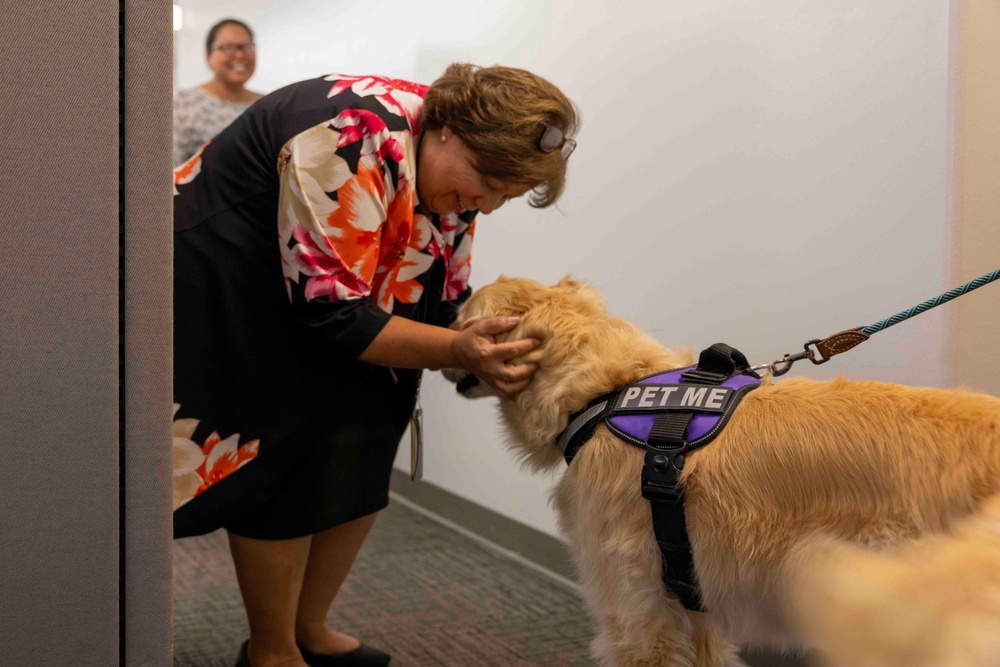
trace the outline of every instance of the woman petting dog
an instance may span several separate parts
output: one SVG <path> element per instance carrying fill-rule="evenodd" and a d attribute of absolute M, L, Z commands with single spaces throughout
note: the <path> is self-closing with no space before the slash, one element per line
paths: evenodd
<path fill-rule="evenodd" d="M 226 528 L 252 636 L 240 651 L 238 666 L 385 666 L 391 657 L 325 625 L 326 615 L 380 509 L 388 503 L 388 482 L 396 449 L 415 404 L 421 368 L 459 367 L 474 373 L 508 399 L 527 386 L 536 368 L 532 363 L 506 363 L 533 350 L 537 340 L 495 341 L 517 323 L 508 317 L 488 318 L 460 331 L 449 327 L 467 296 L 471 247 L 476 219 L 525 194 L 537 209 L 555 203 L 563 191 L 577 120 L 573 104 L 552 83 L 521 69 L 453 64 L 430 87 L 385 77 L 333 75 L 294 84 L 263 97 L 175 172 L 174 319 L 175 324 L 174 531 L 178 538 Z"/>
<path fill-rule="evenodd" d="M 518 318 L 518 325 L 497 340 L 539 340 L 543 343 L 520 360 L 539 364 L 530 386 L 499 404 L 513 452 L 534 469 L 564 468 L 553 497 L 561 530 L 570 543 L 585 598 L 600 630 L 591 648 L 602 666 L 733 667 L 742 664 L 737 649 L 748 644 L 817 649 L 836 666 L 892 667 L 903 665 L 966 667 L 1000 665 L 1000 398 L 970 392 L 838 379 L 826 382 L 797 378 L 764 382 L 745 396 L 712 442 L 683 456 L 679 476 L 694 579 L 704 607 L 699 612 L 664 586 L 664 558 L 654 533 L 652 503 L 645 498 L 644 446 L 622 438 L 613 418 L 592 425 L 566 467 L 561 434 L 599 406 L 598 398 L 694 363 L 691 352 L 670 350 L 632 324 L 607 314 L 596 290 L 569 278 L 551 287 L 526 279 L 502 279 L 477 291 L 460 310 L 458 325 L 471 328 L 500 316 Z M 648 392 L 649 403 L 669 403 L 666 390 Z M 621 401 L 646 395 L 624 389 Z"/>

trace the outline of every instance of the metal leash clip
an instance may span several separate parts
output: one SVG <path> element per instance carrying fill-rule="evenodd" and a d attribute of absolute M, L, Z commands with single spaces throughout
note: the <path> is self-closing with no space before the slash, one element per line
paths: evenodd
<path fill-rule="evenodd" d="M 833 356 L 847 351 L 868 339 L 869 335 L 861 330 L 861 326 L 836 333 L 823 339 L 812 339 L 804 344 L 804 351 L 796 354 L 787 354 L 781 359 L 776 361 L 751 368 L 751 372 L 763 370 L 776 377 L 783 375 L 789 371 L 794 363 L 803 359 L 809 359 L 812 363 L 817 365 L 825 363 Z"/>
<path fill-rule="evenodd" d="M 805 343 L 803 352 L 792 354 L 785 354 L 782 359 L 770 363 L 752 367 L 750 371 L 765 371 L 771 375 L 776 377 L 786 374 L 792 367 L 794 363 L 803 359 L 809 359 L 812 363 L 817 365 L 825 363 L 829 361 L 829 357 L 824 357 L 817 344 L 821 342 L 821 339 L 814 339 Z"/>

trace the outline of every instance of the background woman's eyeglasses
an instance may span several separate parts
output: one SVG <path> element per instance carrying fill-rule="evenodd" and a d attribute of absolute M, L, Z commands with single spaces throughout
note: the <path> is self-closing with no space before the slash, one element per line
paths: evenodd
<path fill-rule="evenodd" d="M 559 150 L 564 159 L 568 159 L 575 149 L 577 144 L 576 139 L 566 138 L 563 131 L 559 127 L 546 123 L 541 123 L 544 129 L 538 140 L 538 148 L 545 153 L 549 153 Z"/>
<path fill-rule="evenodd" d="M 232 43 L 216 44 L 212 46 L 212 51 L 219 51 L 227 55 L 239 52 L 245 54 L 253 54 L 255 51 L 255 43 L 250 43 L 238 44 Z"/>

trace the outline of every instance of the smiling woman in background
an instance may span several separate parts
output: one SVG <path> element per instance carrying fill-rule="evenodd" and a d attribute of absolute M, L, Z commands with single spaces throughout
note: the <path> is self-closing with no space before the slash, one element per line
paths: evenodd
<path fill-rule="evenodd" d="M 206 42 L 206 62 L 214 74 L 211 80 L 199 86 L 180 91 L 174 101 L 174 132 L 173 163 L 178 165 L 188 160 L 203 144 L 211 139 L 236 118 L 261 95 L 244 87 L 255 71 L 255 49 L 252 30 L 244 23 L 235 19 L 225 19 L 215 24 L 209 31 Z"/>

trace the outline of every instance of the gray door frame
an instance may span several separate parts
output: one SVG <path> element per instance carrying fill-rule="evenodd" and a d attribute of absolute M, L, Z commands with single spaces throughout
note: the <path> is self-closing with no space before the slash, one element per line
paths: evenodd
<path fill-rule="evenodd" d="M 29 0 L 8 7 L 0 48 L 3 70 L 0 201 L 4 215 L 0 268 L 0 489 L 0 665 L 50 666 L 169 665 L 171 661 L 170 339 L 171 201 L 171 4 L 157 0 L 83 3 L 60 0 Z"/>

